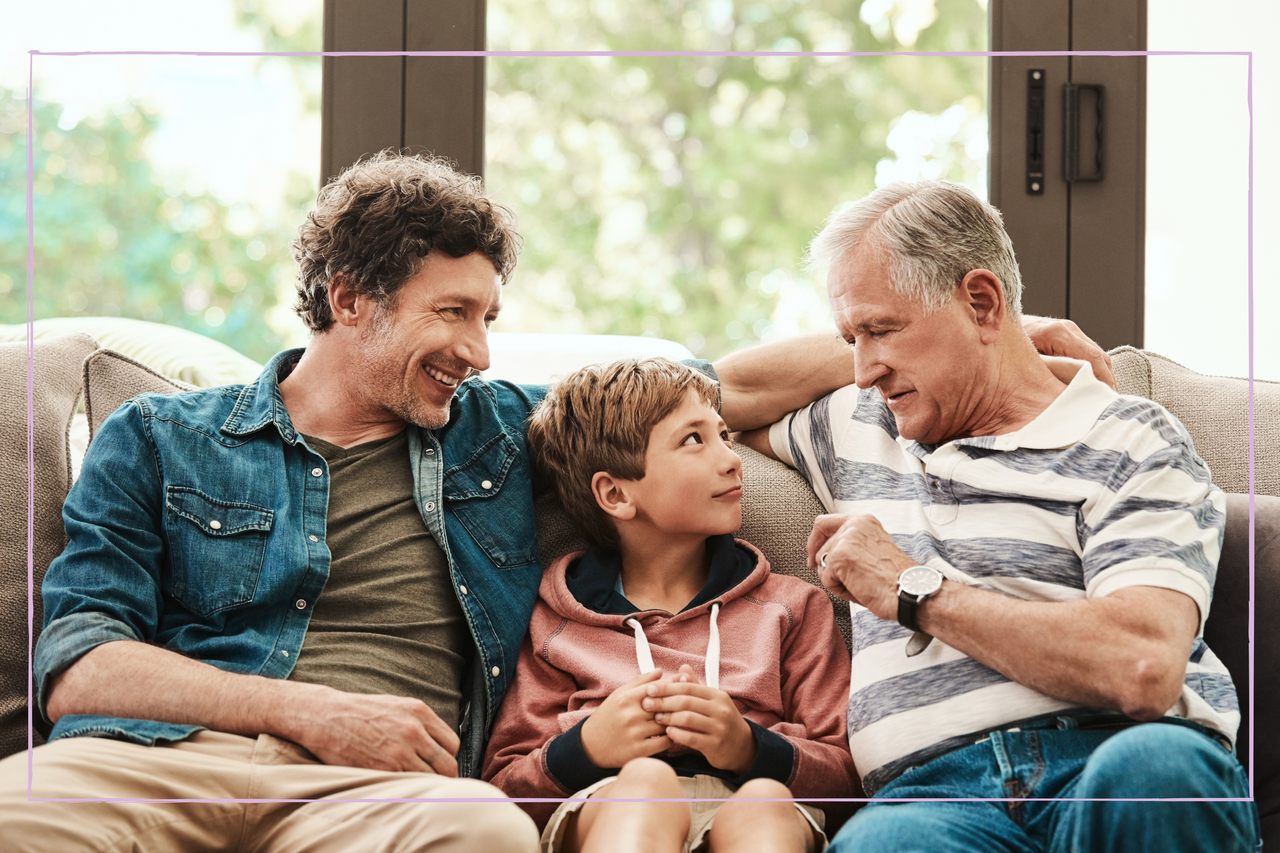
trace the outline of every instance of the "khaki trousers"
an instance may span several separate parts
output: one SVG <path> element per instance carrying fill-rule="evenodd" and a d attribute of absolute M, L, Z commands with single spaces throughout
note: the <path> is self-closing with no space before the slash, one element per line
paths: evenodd
<path fill-rule="evenodd" d="M 447 778 L 425 773 L 395 773 L 324 765 L 302 747 L 264 734 L 256 739 L 203 730 L 184 742 L 152 747 L 93 737 L 67 738 L 33 749 L 32 798 L 87 799 L 121 798 L 225 801 L 152 803 L 36 802 L 27 800 L 28 752 L 19 753 L 0 762 L 0 850 L 4 853 L 78 853 L 82 851 L 145 851 L 149 853 L 340 853 L 367 851 L 386 853 L 486 851 L 537 851 L 539 837 L 532 820 L 514 804 L 452 802 L 448 800 L 503 798 L 501 790 L 476 780 Z M 235 803 L 224 800 L 314 800 L 310 802 Z M 425 802 L 340 802 L 370 799 L 421 799 Z"/>

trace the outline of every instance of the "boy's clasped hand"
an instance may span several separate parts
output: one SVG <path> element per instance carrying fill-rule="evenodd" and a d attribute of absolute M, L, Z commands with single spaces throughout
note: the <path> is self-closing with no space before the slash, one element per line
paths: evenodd
<path fill-rule="evenodd" d="M 704 754 L 711 766 L 741 775 L 753 765 L 757 751 L 756 738 L 727 692 L 701 684 L 692 668 L 686 664 L 676 673 L 666 677 L 661 669 L 640 674 L 616 688 L 582 725 L 582 744 L 587 756 L 596 766 L 604 768 L 621 767 L 634 758 L 651 756 L 680 745 Z"/>

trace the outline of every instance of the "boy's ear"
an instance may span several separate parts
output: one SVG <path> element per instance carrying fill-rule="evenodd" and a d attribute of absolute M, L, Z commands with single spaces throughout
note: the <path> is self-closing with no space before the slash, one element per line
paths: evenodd
<path fill-rule="evenodd" d="M 630 481 L 615 477 L 605 472 L 598 472 L 593 475 L 591 486 L 593 494 L 597 503 L 604 512 L 619 520 L 630 520 L 636 515 L 636 508 L 627 494 L 626 487 Z"/>

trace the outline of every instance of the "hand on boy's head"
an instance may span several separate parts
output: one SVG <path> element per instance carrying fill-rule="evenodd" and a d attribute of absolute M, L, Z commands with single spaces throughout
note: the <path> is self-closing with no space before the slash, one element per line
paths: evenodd
<path fill-rule="evenodd" d="M 654 721 L 652 714 L 642 708 L 641 702 L 649 685 L 659 682 L 663 678 L 664 672 L 656 669 L 637 676 L 616 688 L 586 720 L 581 731 L 582 746 L 588 757 L 596 766 L 603 768 L 619 768 L 633 758 L 649 756 L 670 748 L 672 743 L 663 726 Z"/>
<path fill-rule="evenodd" d="M 713 766 L 740 774 L 746 772 L 754 762 L 758 747 L 749 725 L 739 712 L 732 698 L 725 691 L 695 682 L 665 679 L 644 685 L 645 695 L 641 703 L 642 709 L 653 714 L 656 723 L 667 726 L 666 733 L 671 741 L 701 752 Z"/>

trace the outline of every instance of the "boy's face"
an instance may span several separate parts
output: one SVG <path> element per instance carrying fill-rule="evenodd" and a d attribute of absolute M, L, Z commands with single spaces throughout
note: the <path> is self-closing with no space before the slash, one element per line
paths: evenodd
<path fill-rule="evenodd" d="M 639 481 L 629 481 L 626 491 L 635 506 L 637 520 L 646 520 L 655 531 L 671 535 L 683 533 L 706 536 L 737 532 L 741 524 L 742 471 L 740 458 L 730 448 L 727 429 L 719 414 L 690 390 L 681 405 L 652 429 L 645 458 L 645 476 Z"/>

